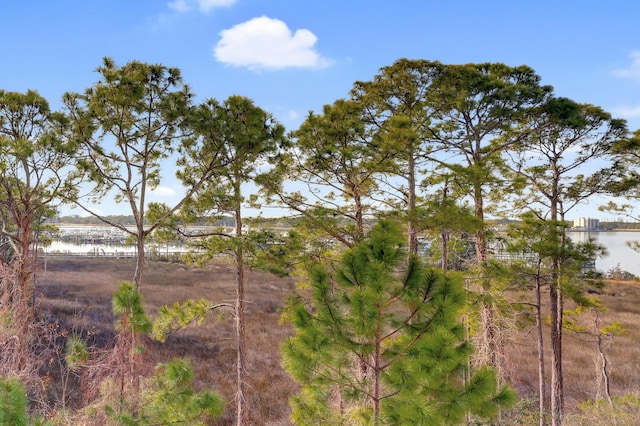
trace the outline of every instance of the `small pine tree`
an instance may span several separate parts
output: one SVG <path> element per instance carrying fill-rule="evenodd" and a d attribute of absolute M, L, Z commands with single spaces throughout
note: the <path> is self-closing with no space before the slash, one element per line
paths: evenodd
<path fill-rule="evenodd" d="M 27 399 L 25 386 L 17 379 L 0 380 L 0 425 L 5 426 L 27 426 Z"/>
<path fill-rule="evenodd" d="M 114 415 L 113 410 L 109 410 L 118 424 L 141 426 L 167 424 L 187 424 L 195 426 L 204 425 L 216 419 L 222 414 L 224 407 L 224 400 L 218 395 L 210 391 L 195 392 L 192 387 L 194 370 L 189 360 L 183 359 L 176 359 L 168 363 L 159 364 L 156 369 L 156 373 L 151 379 L 142 393 L 142 402 L 140 408 L 135 416 L 125 415 Z"/>
<path fill-rule="evenodd" d="M 459 317 L 465 302 L 463 278 L 459 275 L 428 269 L 414 257 L 407 258 L 401 230 L 395 222 L 384 220 L 373 228 L 369 237 L 345 253 L 341 264 L 332 276 L 325 268 L 317 267 L 310 273 L 311 291 L 309 298 L 295 297 L 287 305 L 285 318 L 293 323 L 296 334 L 285 341 L 282 349 L 285 368 L 301 386 L 301 392 L 291 399 L 293 421 L 299 424 L 399 424 L 432 425 L 461 423 L 468 412 L 484 418 L 494 417 L 500 407 L 512 403 L 516 397 L 510 389 L 496 389 L 495 371 L 487 367 L 478 371 L 467 382 L 463 382 L 463 373 L 473 349 L 464 339 L 464 331 Z"/>
<path fill-rule="evenodd" d="M 196 392 L 192 386 L 195 371 L 188 359 L 178 359 L 157 366 L 155 375 L 149 379 L 143 379 L 141 384 L 138 368 L 139 355 L 144 349 L 140 343 L 143 336 L 151 332 L 153 325 L 145 311 L 140 292 L 132 282 L 122 282 L 113 297 L 113 311 L 117 319 L 116 326 L 118 332 L 115 347 L 99 366 L 111 371 L 111 379 L 117 379 L 119 387 L 115 400 L 116 406 L 111 406 L 108 390 L 113 383 L 109 383 L 109 378 L 104 382 L 97 380 L 106 391 L 103 399 L 105 412 L 109 418 L 118 424 L 143 426 L 150 425 L 174 424 L 204 425 L 209 423 L 220 416 L 224 408 L 224 401 L 218 394 L 207 390 Z M 164 339 L 169 331 L 196 322 L 201 322 L 206 312 L 210 307 L 206 300 L 195 301 L 189 300 L 182 305 L 178 303 L 161 309 L 156 333 L 160 340 Z M 71 359 L 79 358 L 81 362 L 86 358 L 83 346 L 78 342 L 71 342 L 69 349 Z"/>

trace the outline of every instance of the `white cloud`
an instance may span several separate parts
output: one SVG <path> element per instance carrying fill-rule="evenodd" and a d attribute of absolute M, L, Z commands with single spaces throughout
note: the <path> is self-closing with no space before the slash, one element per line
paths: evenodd
<path fill-rule="evenodd" d="M 151 191 L 151 193 L 157 196 L 164 197 L 168 197 L 176 195 L 176 191 L 171 188 L 162 186 L 159 186 Z"/>
<path fill-rule="evenodd" d="M 300 115 L 297 111 L 293 110 L 290 110 L 288 113 L 288 119 L 292 120 L 296 120 L 299 119 Z"/>
<path fill-rule="evenodd" d="M 266 69 L 275 70 L 293 67 L 302 68 L 322 68 L 330 65 L 330 61 L 318 54 L 314 49 L 317 38 L 312 32 L 306 29 L 299 29 L 293 33 L 283 21 L 262 16 L 234 26 L 220 32 L 221 39 L 214 48 L 214 56 L 219 61 L 233 66 L 246 67 L 250 69 Z"/>
<path fill-rule="evenodd" d="M 614 75 L 627 78 L 640 79 L 640 50 L 634 50 L 629 55 L 632 61 L 631 65 L 627 68 L 614 70 Z"/>
<path fill-rule="evenodd" d="M 623 118 L 635 118 L 640 117 L 640 105 L 633 106 L 628 106 L 616 107 L 612 109 L 613 114 L 619 116 Z"/>
<path fill-rule="evenodd" d="M 234 4 L 238 0 L 198 0 L 198 4 L 201 11 L 205 12 L 209 12 L 215 8 L 224 7 L 228 7 Z"/>
<path fill-rule="evenodd" d="M 168 7 L 180 13 L 188 12 L 191 8 L 188 1 L 186 0 L 175 0 L 172 2 L 168 3 Z"/>
<path fill-rule="evenodd" d="M 211 11 L 216 8 L 224 7 L 228 7 L 234 4 L 238 0 L 175 0 L 168 3 L 168 7 L 174 10 L 179 13 L 184 13 L 191 10 L 196 3 L 198 7 L 201 12 L 207 13 Z"/>

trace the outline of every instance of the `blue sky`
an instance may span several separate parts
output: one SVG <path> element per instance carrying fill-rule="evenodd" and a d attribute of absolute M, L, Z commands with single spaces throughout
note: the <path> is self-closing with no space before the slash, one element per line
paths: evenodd
<path fill-rule="evenodd" d="M 0 36 L 3 40 L 0 67 L 0 89 L 15 91 L 37 89 L 57 109 L 64 91 L 81 91 L 98 81 L 95 71 L 104 56 L 110 56 L 119 64 L 137 60 L 177 67 L 200 100 L 211 97 L 223 100 L 234 94 L 248 96 L 293 131 L 310 110 L 319 111 L 323 106 L 347 95 L 355 80 L 370 80 L 381 67 L 392 64 L 398 58 L 438 60 L 445 63 L 503 62 L 509 65 L 530 65 L 542 78 L 542 83 L 554 86 L 557 95 L 600 106 L 620 118 L 627 118 L 631 131 L 640 127 L 640 7 L 635 0 L 603 1 L 583 0 L 547 1 L 458 1 L 268 0 L 106 0 L 4 1 L 0 9 Z M 592 203 L 581 210 L 583 214 L 601 216 Z M 165 195 L 177 190 L 168 184 Z"/>

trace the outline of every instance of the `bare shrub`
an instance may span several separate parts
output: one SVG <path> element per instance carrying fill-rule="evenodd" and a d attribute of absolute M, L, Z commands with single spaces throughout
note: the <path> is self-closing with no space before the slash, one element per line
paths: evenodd
<path fill-rule="evenodd" d="M 21 265 L 17 262 L 0 262 L 0 361 L 0 376 L 5 377 L 15 376 L 25 383 L 29 383 L 35 375 L 37 364 L 29 355 L 30 344 L 34 333 L 34 307 L 31 298 L 32 293 L 25 290 L 20 281 Z"/>

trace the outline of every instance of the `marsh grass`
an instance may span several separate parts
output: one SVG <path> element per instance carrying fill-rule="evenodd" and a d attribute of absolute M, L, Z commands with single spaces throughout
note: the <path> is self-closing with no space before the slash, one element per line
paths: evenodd
<path fill-rule="evenodd" d="M 135 268 L 133 261 L 125 259 L 91 258 L 50 258 L 37 276 L 37 285 L 42 315 L 61 329 L 76 330 L 85 337 L 90 337 L 90 343 L 98 350 L 108 348 L 114 336 L 111 297 L 121 281 L 130 280 Z M 293 281 L 278 278 L 266 273 L 249 271 L 246 295 L 247 299 L 248 396 L 251 420 L 254 424 L 267 425 L 288 424 L 289 414 L 288 398 L 296 389 L 294 383 L 280 367 L 279 344 L 292 331 L 279 323 L 279 308 L 294 285 Z M 157 363 L 168 361 L 176 357 L 190 357 L 195 369 L 194 387 L 198 390 L 213 389 L 227 399 L 227 408 L 217 424 L 225 425 L 234 423 L 235 363 L 235 347 L 232 311 L 213 312 L 202 326 L 185 328 L 173 334 L 163 343 L 147 340 L 144 358 L 144 371 L 150 374 Z M 177 263 L 150 262 L 146 268 L 141 289 L 146 311 L 153 317 L 162 305 L 191 298 L 205 298 L 214 303 L 229 302 L 235 298 L 235 283 L 231 264 L 223 262 L 199 268 Z M 83 400 L 77 394 L 73 401 Z M 82 389 L 76 388 L 73 392 L 82 393 Z"/>
<path fill-rule="evenodd" d="M 42 315 L 62 329 L 77 330 L 97 348 L 109 348 L 114 335 L 111 298 L 121 281 L 131 279 L 135 265 L 131 259 L 89 258 L 50 258 L 37 277 L 38 300 Z M 263 272 L 249 271 L 247 289 L 247 358 L 250 416 L 253 424 L 277 426 L 290 424 L 288 398 L 298 389 L 282 368 L 279 347 L 283 339 L 291 333 L 291 328 L 280 323 L 280 308 L 295 286 L 293 279 L 282 279 Z M 213 389 L 227 398 L 227 409 L 216 425 L 232 425 L 235 419 L 235 347 L 232 311 L 215 311 L 201 327 L 189 327 L 173 334 L 163 343 L 148 341 L 144 361 L 147 373 L 151 374 L 155 364 L 179 357 L 190 357 L 195 369 L 194 386 L 196 390 Z M 141 290 L 147 311 L 153 316 L 162 305 L 191 298 L 206 298 L 214 303 L 231 302 L 235 296 L 233 265 L 222 261 L 203 268 L 168 262 L 148 262 Z M 612 367 L 611 377 L 612 393 L 627 405 L 636 404 L 633 395 L 640 391 L 640 284 L 631 282 L 608 282 L 600 298 L 610 310 L 604 317 L 605 322 L 620 321 L 629 333 L 615 337 L 608 351 Z M 595 421 L 608 417 L 607 407 L 592 402 L 596 394 L 596 345 L 589 336 L 566 331 L 564 341 L 564 365 L 566 402 L 573 424 L 602 424 Z M 522 399 L 513 412 L 504 414 L 502 424 L 532 424 L 537 408 L 537 352 L 533 325 L 526 325 L 512 334 L 507 349 L 508 381 Z M 639 404 L 630 408 L 624 420 L 640 424 Z M 545 337 L 547 363 L 550 357 L 547 329 Z M 82 401 L 79 394 L 69 401 Z M 82 394 L 80 387 L 70 391 Z"/>
<path fill-rule="evenodd" d="M 608 281 L 599 297 L 608 310 L 603 316 L 604 324 L 619 322 L 627 330 L 626 334 L 614 336 L 607 351 L 611 367 L 611 391 L 614 396 L 619 396 L 618 401 L 624 401 L 628 405 L 635 401 L 640 391 L 640 283 L 629 281 Z M 595 337 L 587 333 L 578 333 L 565 330 L 563 337 L 563 365 L 566 408 L 571 415 L 571 421 L 567 420 L 566 424 L 611 424 L 595 421 L 612 414 L 607 412 L 608 404 L 595 401 L 596 397 L 603 398 L 602 392 L 598 392 L 598 376 L 599 362 Z M 506 349 L 510 368 L 508 381 L 525 401 L 537 399 L 537 358 L 536 337 L 533 325 L 529 324 L 513 335 Z M 545 326 L 544 336 L 547 394 L 551 382 L 549 329 Z M 635 423 L 628 424 L 640 424 L 640 411 L 637 406 L 625 419 L 634 419 Z M 580 324 L 590 326 L 590 321 L 586 315 L 577 319 Z M 536 401 L 530 408 L 534 413 L 538 406 Z M 573 305 L 568 301 L 565 308 L 574 309 Z M 593 421 L 589 423 L 589 413 L 594 414 Z M 519 292 L 513 299 L 523 297 Z M 549 295 L 545 295 L 543 300 L 547 300 Z M 517 422 L 512 424 L 528 424 Z"/>

